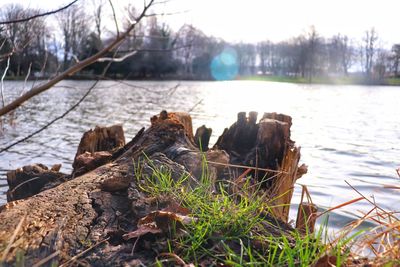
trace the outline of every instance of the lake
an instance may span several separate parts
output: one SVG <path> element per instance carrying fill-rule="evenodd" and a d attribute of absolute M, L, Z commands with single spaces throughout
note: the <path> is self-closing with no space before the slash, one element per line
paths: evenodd
<path fill-rule="evenodd" d="M 395 169 L 400 167 L 400 87 L 311 85 L 248 81 L 206 82 L 126 82 L 102 81 L 79 107 L 38 135 L 0 155 L 0 205 L 6 202 L 6 171 L 34 163 L 42 163 L 48 165 L 63 163 L 62 172 L 69 172 L 82 134 L 89 129 L 99 125 L 123 124 L 127 141 L 134 136 L 141 127 L 150 125 L 150 117 L 164 109 L 171 111 L 190 111 L 195 129 L 204 124 L 213 129 L 212 144 L 226 127 L 230 126 L 236 119 L 237 113 L 241 111 L 258 111 L 260 118 L 264 112 L 278 112 L 293 116 L 292 137 L 301 148 L 302 156 L 301 161 L 309 166 L 309 172 L 297 182 L 307 185 L 315 203 L 322 209 L 328 208 L 358 197 L 357 193 L 347 185 L 346 181 L 383 208 L 400 211 L 399 190 L 382 188 L 386 185 L 400 185 Z M 3 134 L 0 138 L 0 148 L 33 132 L 50 120 L 61 114 L 76 102 L 94 82 L 88 81 L 64 81 L 45 93 L 32 99 L 16 112 L 15 126 L 7 125 Z M 372 207 L 367 201 L 362 201 L 333 212 L 330 218 L 330 225 L 336 229 L 365 212 L 369 211 Z M 5 92 L 8 100 L 20 94 L 24 86 L 24 82 L 5 82 Z M 300 186 L 296 186 L 293 203 L 299 203 Z"/>

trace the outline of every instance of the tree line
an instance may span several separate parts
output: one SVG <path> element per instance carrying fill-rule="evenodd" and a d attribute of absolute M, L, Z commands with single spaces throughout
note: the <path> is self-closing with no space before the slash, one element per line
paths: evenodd
<path fill-rule="evenodd" d="M 369 80 L 380 80 L 387 76 L 399 76 L 400 44 L 394 44 L 391 50 L 383 48 L 377 33 L 373 28 L 367 30 L 359 40 L 352 39 L 345 35 L 339 34 L 325 39 L 311 26 L 306 33 L 280 42 L 264 41 L 257 43 L 230 43 L 218 38 L 207 35 L 193 25 L 184 25 L 177 31 L 173 31 L 169 25 L 155 16 L 149 16 L 138 25 L 133 32 L 116 51 L 107 55 L 113 61 L 110 65 L 101 60 L 80 71 L 80 75 L 98 75 L 105 72 L 108 77 L 126 79 L 165 79 L 169 78 L 190 79 L 212 79 L 210 68 L 213 59 L 228 47 L 235 52 L 238 76 L 267 75 L 302 77 L 311 81 L 314 77 L 329 76 L 347 76 L 351 73 L 357 73 Z M 53 74 L 61 72 L 76 63 L 100 51 L 121 31 L 128 27 L 129 23 L 113 25 L 105 22 L 105 10 L 108 6 L 106 0 L 92 0 L 90 8 L 75 4 L 52 17 L 40 17 L 24 22 L 0 25 L 0 68 L 4 70 L 7 77 L 48 77 Z M 0 21 L 9 21 L 42 13 L 40 9 L 26 8 L 18 4 L 11 4 L 2 7 L 0 11 Z M 127 21 L 133 21 L 138 15 L 135 6 L 129 5 L 125 7 Z"/>

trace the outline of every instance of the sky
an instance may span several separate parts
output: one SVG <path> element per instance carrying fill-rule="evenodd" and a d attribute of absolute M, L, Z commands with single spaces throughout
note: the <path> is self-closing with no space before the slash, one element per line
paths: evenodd
<path fill-rule="evenodd" d="M 326 37 L 339 33 L 345 34 L 357 40 L 361 40 L 364 32 L 374 26 L 384 47 L 400 41 L 400 30 L 398 22 L 398 11 L 400 7 L 400 0 L 271 0 L 170 0 L 169 2 L 158 6 L 159 12 L 173 13 L 177 14 L 161 17 L 176 30 L 184 23 L 189 23 L 199 28 L 208 35 L 222 38 L 228 41 L 236 42 L 240 41 L 247 42 L 256 42 L 264 40 L 280 41 L 297 36 L 305 32 L 313 25 L 319 34 Z M 69 2 L 71 0 L 19 0 L 18 2 L 34 7 L 38 6 L 46 9 L 50 9 L 58 7 Z M 129 0 L 113 0 L 116 9 L 121 10 Z M 0 0 L 0 5 L 11 2 L 16 2 L 12 0 Z M 136 1 L 141 7 L 144 0 Z M 89 2 L 93 0 L 78 0 Z"/>

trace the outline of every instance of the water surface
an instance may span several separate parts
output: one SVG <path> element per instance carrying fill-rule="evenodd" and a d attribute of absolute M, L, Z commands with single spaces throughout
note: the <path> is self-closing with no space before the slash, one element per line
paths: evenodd
<path fill-rule="evenodd" d="M 63 163 L 62 171 L 69 172 L 73 158 L 83 132 L 98 125 L 123 124 L 127 140 L 133 137 L 140 128 L 149 125 L 149 118 L 163 109 L 174 111 L 189 111 L 193 118 L 194 129 L 204 124 L 213 128 L 212 143 L 222 133 L 223 129 L 234 122 L 239 111 L 258 111 L 260 115 L 264 112 L 279 112 L 293 116 L 292 137 L 301 147 L 302 155 L 301 161 L 309 165 L 309 173 L 297 182 L 307 185 L 314 201 L 323 209 L 330 207 L 360 196 L 345 183 L 345 180 L 366 196 L 373 196 L 375 201 L 384 209 L 400 210 L 398 199 L 399 191 L 383 188 L 384 184 L 399 185 L 399 180 L 394 170 L 400 166 L 400 149 L 399 145 L 400 133 L 400 87 L 358 86 L 302 85 L 280 83 L 244 81 L 218 82 L 120 82 L 105 81 L 99 83 L 96 88 L 80 106 L 63 119 L 38 135 L 0 155 L 0 204 L 6 201 L 5 194 L 6 188 L 5 171 L 34 163 L 43 163 L 47 165 Z M 7 125 L 4 134 L 0 138 L 0 148 L 31 133 L 53 118 L 60 115 L 78 100 L 94 82 L 88 81 L 64 81 L 56 87 L 34 98 L 17 111 L 14 127 Z M 330 218 L 330 224 L 334 227 L 338 227 L 373 208 L 368 202 L 362 201 L 335 212 Z M 20 94 L 23 87 L 23 82 L 6 82 L 5 89 L 8 100 Z M 299 202 L 300 186 L 296 186 L 294 202 Z"/>

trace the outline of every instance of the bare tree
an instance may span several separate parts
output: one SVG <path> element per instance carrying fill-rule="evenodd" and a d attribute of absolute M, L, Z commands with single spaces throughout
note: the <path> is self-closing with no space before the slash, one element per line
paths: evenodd
<path fill-rule="evenodd" d="M 400 54 L 400 44 L 394 44 L 391 51 L 392 53 L 392 57 L 393 66 L 392 66 L 395 77 L 397 77 L 399 73 Z"/>
<path fill-rule="evenodd" d="M 40 70 L 44 64 L 46 49 L 46 37 L 48 34 L 48 30 L 44 20 L 41 16 L 32 20 L 25 20 L 18 23 L 7 24 L 3 25 L 5 41 L 8 47 L 8 52 L 3 50 L 5 55 L 11 56 L 10 72 L 16 76 L 26 75 L 32 69 L 34 71 Z M 20 5 L 16 4 L 13 4 L 3 7 L 0 13 L 1 18 L 5 21 L 10 20 L 18 20 L 19 17 L 32 17 L 36 14 L 40 14 L 40 10 L 32 9 L 29 8 L 25 9 Z"/>
<path fill-rule="evenodd" d="M 257 50 L 260 62 L 260 70 L 262 74 L 266 74 L 270 69 L 271 71 L 271 57 L 273 49 L 273 45 L 271 41 L 268 40 L 268 41 L 259 42 L 257 45 Z"/>
<path fill-rule="evenodd" d="M 318 51 L 317 51 L 319 43 L 319 37 L 314 26 L 311 26 L 309 31 L 307 35 L 307 62 L 308 76 L 308 80 L 311 84 L 313 76 L 315 76 L 317 60 L 317 55 Z"/>
<path fill-rule="evenodd" d="M 93 8 L 93 15 L 95 27 L 95 31 L 99 40 L 101 40 L 102 36 L 103 26 L 103 21 L 102 19 L 104 15 L 104 10 L 105 0 L 92 0 Z"/>
<path fill-rule="evenodd" d="M 73 60 L 78 61 L 80 54 L 81 45 L 85 39 L 87 39 L 89 32 L 89 24 L 88 26 L 89 17 L 84 11 L 84 9 L 76 4 L 74 4 L 69 8 L 57 14 L 58 21 L 62 32 L 63 40 L 64 44 L 63 45 L 64 52 L 63 61 L 63 66 L 64 70 L 68 68 L 71 64 Z"/>
<path fill-rule="evenodd" d="M 327 44 L 328 60 L 328 71 L 336 73 L 341 73 L 346 76 L 348 75 L 348 71 L 354 60 L 354 50 L 350 43 L 349 39 L 346 35 L 338 34 L 331 38 L 329 43 Z"/>
<path fill-rule="evenodd" d="M 375 48 L 376 42 L 378 38 L 377 34 L 374 28 L 371 28 L 371 29 L 365 32 L 365 35 L 363 39 L 364 44 L 363 51 L 363 59 L 366 61 L 364 62 L 365 68 L 365 74 L 368 80 L 372 78 L 372 72 L 374 64 Z"/>

